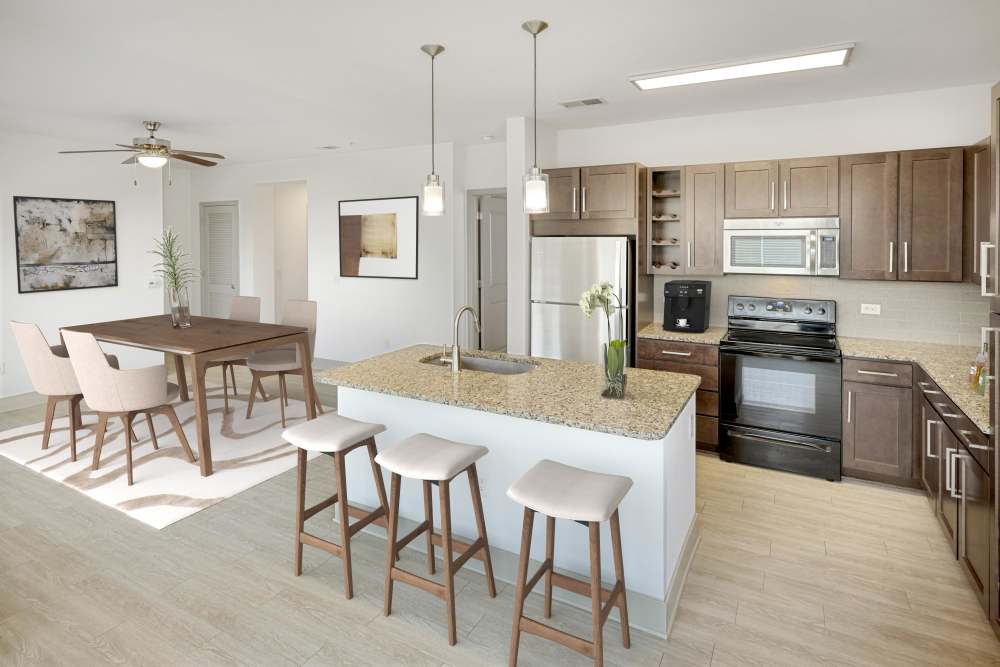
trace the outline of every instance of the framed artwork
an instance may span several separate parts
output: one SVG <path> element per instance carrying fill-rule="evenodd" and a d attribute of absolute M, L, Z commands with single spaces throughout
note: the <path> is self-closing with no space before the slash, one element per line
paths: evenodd
<path fill-rule="evenodd" d="M 15 245 L 17 258 L 18 293 L 26 293 L 118 286 L 115 201 L 14 196 Z"/>
<path fill-rule="evenodd" d="M 339 201 L 339 214 L 340 276 L 345 277 L 416 279 L 418 274 L 417 258 L 418 250 L 418 196 Z"/>

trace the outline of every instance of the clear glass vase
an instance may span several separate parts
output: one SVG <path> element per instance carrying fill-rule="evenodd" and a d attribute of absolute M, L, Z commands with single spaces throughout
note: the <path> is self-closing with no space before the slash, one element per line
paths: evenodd
<path fill-rule="evenodd" d="M 173 327 L 191 327 L 191 322 L 189 296 L 187 286 L 168 290 L 168 293 L 172 323 Z"/>
<path fill-rule="evenodd" d="M 625 372 L 627 353 L 627 347 L 623 341 L 614 341 L 610 344 L 603 344 L 603 350 L 605 390 L 601 393 L 603 397 L 608 398 L 620 399 L 624 398 L 627 379 Z"/>

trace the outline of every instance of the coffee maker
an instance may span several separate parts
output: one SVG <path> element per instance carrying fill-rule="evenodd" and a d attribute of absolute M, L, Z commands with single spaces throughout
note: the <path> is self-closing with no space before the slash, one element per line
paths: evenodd
<path fill-rule="evenodd" d="M 687 280 L 674 280 L 664 284 L 664 313 L 663 328 L 668 331 L 678 331 L 696 333 L 704 332 L 708 327 L 710 308 L 710 300 L 711 282 L 707 281 Z"/>

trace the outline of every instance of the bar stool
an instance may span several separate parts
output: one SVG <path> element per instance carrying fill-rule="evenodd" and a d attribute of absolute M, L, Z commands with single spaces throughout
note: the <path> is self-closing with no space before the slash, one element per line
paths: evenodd
<path fill-rule="evenodd" d="M 345 597 L 350 600 L 353 595 L 351 540 L 356 533 L 387 514 L 387 504 L 384 484 L 379 467 L 376 462 L 376 447 L 374 436 L 386 430 L 384 425 L 362 422 L 331 413 L 286 429 L 282 435 L 283 439 L 298 448 L 295 552 L 294 575 L 301 575 L 304 544 L 324 550 L 342 559 L 344 564 Z M 348 501 L 345 468 L 345 456 L 363 445 L 367 448 L 380 506 L 371 512 L 351 505 Z M 307 456 L 308 451 L 323 453 L 334 457 L 337 493 L 309 508 L 305 507 Z M 325 509 L 339 502 L 340 546 L 304 531 L 305 521 Z M 355 524 L 348 524 L 351 514 L 359 519 Z"/>
<path fill-rule="evenodd" d="M 391 615 L 393 584 L 397 580 L 431 593 L 445 600 L 447 606 L 448 638 L 450 646 L 457 643 L 454 586 L 455 573 L 472 557 L 483 559 L 490 598 L 497 597 L 475 462 L 489 452 L 486 447 L 464 444 L 425 434 L 417 434 L 402 441 L 397 446 L 379 453 L 374 461 L 392 473 L 390 497 L 384 615 Z M 479 537 L 470 545 L 453 538 L 451 525 L 450 482 L 462 472 L 467 473 Z M 443 585 L 396 567 L 399 551 L 426 531 L 427 535 L 427 564 L 429 573 L 434 574 L 434 543 L 441 544 L 443 551 Z M 405 477 L 423 481 L 425 520 L 403 538 L 397 540 L 401 478 Z M 431 494 L 431 484 L 438 484 L 440 499 L 441 534 L 434 533 Z M 461 554 L 453 559 L 454 548 L 461 550 Z"/>
<path fill-rule="evenodd" d="M 524 507 L 522 541 L 516 585 L 514 618 L 509 661 L 511 667 L 516 666 L 521 630 L 554 641 L 593 658 L 594 665 L 603 665 L 603 626 L 612 608 L 619 608 L 623 646 L 630 648 L 630 639 L 623 567 L 618 506 L 633 484 L 631 479 L 623 476 L 597 473 L 573 467 L 549 460 L 542 460 L 527 472 L 508 489 L 507 496 Z M 524 600 L 544 574 L 545 578 L 544 616 L 551 619 L 552 585 L 592 598 L 592 641 L 586 640 L 524 616 Z M 556 518 L 567 519 L 587 526 L 589 530 L 590 576 L 589 583 L 554 572 L 554 538 Z M 527 576 L 534 516 L 536 511 L 546 516 L 546 560 L 529 580 Z M 610 519 L 610 523 L 616 582 L 610 591 L 601 586 L 600 523 Z"/>

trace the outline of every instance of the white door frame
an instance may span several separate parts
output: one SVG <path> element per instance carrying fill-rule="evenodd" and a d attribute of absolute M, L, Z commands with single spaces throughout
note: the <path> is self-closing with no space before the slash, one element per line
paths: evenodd
<path fill-rule="evenodd" d="M 477 313 L 481 314 L 480 262 L 479 213 L 478 200 L 484 196 L 495 196 L 500 198 L 507 199 L 507 192 L 505 188 L 488 188 L 467 191 L 466 212 L 466 230 L 467 246 L 466 251 L 468 260 L 466 264 L 466 288 L 468 296 L 468 302 L 476 308 Z M 467 324 L 466 335 L 468 344 L 481 348 L 481 334 L 477 333 L 471 321 Z"/>
<path fill-rule="evenodd" d="M 240 228 L 239 219 L 239 200 L 234 200 L 221 201 L 199 202 L 199 215 L 198 222 L 199 232 L 198 236 L 199 242 L 199 278 L 201 285 L 201 310 L 203 315 L 207 310 L 210 302 L 208 292 L 208 282 L 205 278 L 207 274 L 207 268 L 206 264 L 208 253 L 204 251 L 208 249 L 207 235 L 204 223 L 205 208 L 213 206 L 231 206 L 235 208 L 234 242 L 236 249 L 236 260 L 234 268 L 234 279 L 235 293 L 240 295 L 240 251 L 239 232 Z"/>

